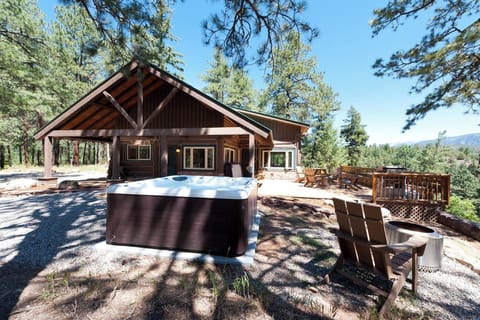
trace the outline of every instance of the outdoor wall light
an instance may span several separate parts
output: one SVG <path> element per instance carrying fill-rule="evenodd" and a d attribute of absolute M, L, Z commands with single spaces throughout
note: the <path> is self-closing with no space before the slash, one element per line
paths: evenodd
<path fill-rule="evenodd" d="M 180 153 L 181 152 L 181 148 L 178 146 L 177 146 L 175 151 L 177 152 L 175 153 Z"/>

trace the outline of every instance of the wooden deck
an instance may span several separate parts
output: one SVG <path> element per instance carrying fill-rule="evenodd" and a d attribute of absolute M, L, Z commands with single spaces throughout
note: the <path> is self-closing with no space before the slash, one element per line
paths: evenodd
<path fill-rule="evenodd" d="M 442 204 L 446 206 L 449 202 L 450 186 L 450 175 L 446 174 L 414 173 L 373 173 L 372 178 L 372 202 L 380 201 L 417 202 L 422 203 L 422 202 Z"/>
<path fill-rule="evenodd" d="M 381 204 L 390 209 L 396 215 L 405 218 L 416 220 L 437 221 L 439 210 L 444 210 L 449 203 L 450 193 L 450 175 L 446 174 L 420 173 L 373 173 L 372 178 L 372 202 Z"/>

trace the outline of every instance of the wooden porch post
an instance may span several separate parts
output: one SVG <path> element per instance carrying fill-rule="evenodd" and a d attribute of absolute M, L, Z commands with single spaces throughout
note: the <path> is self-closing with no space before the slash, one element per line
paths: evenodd
<path fill-rule="evenodd" d="M 159 138 L 152 140 L 152 153 L 153 169 L 153 173 L 154 177 L 160 177 L 160 153 L 161 148 L 160 150 Z"/>
<path fill-rule="evenodd" d="M 114 136 L 113 138 L 112 149 L 112 160 L 111 158 L 112 164 L 112 179 L 117 179 L 121 178 L 120 175 L 120 140 L 118 136 Z"/>
<path fill-rule="evenodd" d="M 255 177 L 255 169 L 254 165 L 255 155 L 255 138 L 254 134 L 249 134 L 249 169 L 251 176 L 251 177 Z"/>
<path fill-rule="evenodd" d="M 143 118 L 143 104 L 144 100 L 143 91 L 143 87 L 142 83 L 143 79 L 143 73 L 141 68 L 138 68 L 137 73 L 137 88 L 138 92 L 137 97 L 137 125 L 141 127 L 143 126 L 144 119 Z"/>
<path fill-rule="evenodd" d="M 167 176 L 168 174 L 168 152 L 167 137 L 163 135 L 160 138 L 160 176 Z"/>
<path fill-rule="evenodd" d="M 217 175 L 224 175 L 224 169 L 223 171 L 224 163 L 224 138 L 222 137 L 218 137 L 220 138 L 217 138 L 217 163 L 216 162 L 217 170 Z"/>
<path fill-rule="evenodd" d="M 44 178 L 48 178 L 52 176 L 52 141 L 50 137 L 46 136 L 44 138 Z"/>

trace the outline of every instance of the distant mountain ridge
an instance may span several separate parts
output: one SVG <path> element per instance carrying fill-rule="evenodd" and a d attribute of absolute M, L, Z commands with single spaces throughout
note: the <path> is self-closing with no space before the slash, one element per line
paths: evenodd
<path fill-rule="evenodd" d="M 474 133 L 468 134 L 458 136 L 450 137 L 446 137 L 442 139 L 442 145 L 454 147 L 480 147 L 480 133 Z M 432 144 L 436 143 L 436 139 L 431 140 L 427 140 L 416 142 L 408 143 L 414 145 L 423 145 Z"/>

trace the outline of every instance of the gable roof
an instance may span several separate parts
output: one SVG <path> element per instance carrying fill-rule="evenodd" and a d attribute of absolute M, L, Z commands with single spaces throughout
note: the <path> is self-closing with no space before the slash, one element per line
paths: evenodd
<path fill-rule="evenodd" d="M 142 90 L 144 96 L 164 86 L 169 86 L 173 89 L 178 90 L 190 96 L 206 106 L 220 113 L 248 131 L 264 139 L 273 143 L 272 130 L 251 118 L 245 113 L 225 105 L 169 73 L 152 64 L 143 64 L 137 61 L 132 61 L 90 91 L 37 131 L 33 137 L 37 140 L 49 135 L 53 130 L 73 130 L 77 129 L 84 130 L 97 130 L 114 129 L 115 119 L 126 115 L 118 108 L 113 108 L 108 96 L 111 95 L 125 109 L 130 110 L 137 105 L 138 90 Z M 142 85 L 140 89 L 137 83 L 140 76 L 142 80 Z"/>
<path fill-rule="evenodd" d="M 232 108 L 235 110 L 239 112 L 248 116 L 249 115 L 256 117 L 272 120 L 279 122 L 297 126 L 300 127 L 300 131 L 302 134 L 306 134 L 310 126 L 310 125 L 306 123 L 293 120 L 287 119 L 272 115 L 256 111 L 238 108 Z"/>

